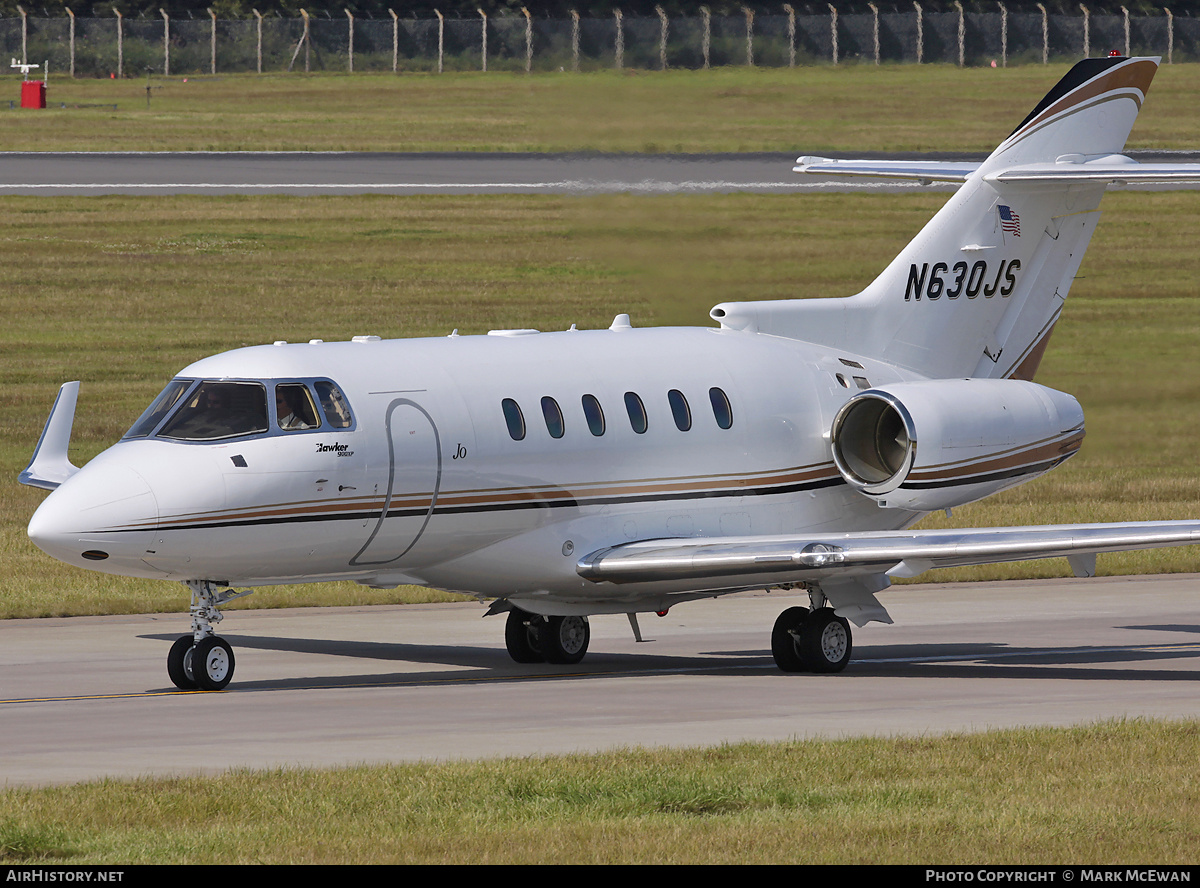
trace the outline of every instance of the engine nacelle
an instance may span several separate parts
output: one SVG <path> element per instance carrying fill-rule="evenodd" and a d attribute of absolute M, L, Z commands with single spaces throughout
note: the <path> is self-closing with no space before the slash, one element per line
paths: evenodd
<path fill-rule="evenodd" d="M 846 482 L 884 507 L 929 511 L 965 504 L 1036 478 L 1077 452 L 1084 436 L 1083 410 L 1073 396 L 1030 382 L 1010 379 L 955 379 L 895 383 L 863 391 L 849 400 L 833 420 L 831 440 L 834 461 Z"/>

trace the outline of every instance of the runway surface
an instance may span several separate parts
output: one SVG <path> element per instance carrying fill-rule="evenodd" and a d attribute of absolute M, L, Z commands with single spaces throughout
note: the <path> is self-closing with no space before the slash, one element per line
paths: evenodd
<path fill-rule="evenodd" d="M 355 194 L 359 193 L 424 194 L 545 193 L 549 194 L 758 192 L 771 193 L 877 191 L 954 191 L 955 185 L 873 181 L 845 182 L 791 172 L 799 152 L 782 154 L 645 155 L 597 154 L 445 153 L 205 153 L 0 153 L 0 194 L 45 195 L 131 194 Z M 854 156 L 902 159 L 977 161 L 984 155 L 950 154 L 863 154 Z M 1130 152 L 1140 160 L 1195 161 L 1192 153 L 1157 154 Z"/>
<path fill-rule="evenodd" d="M 513 664 L 503 646 L 503 617 L 484 620 L 478 604 L 230 612 L 221 627 L 238 657 L 234 682 L 224 693 L 175 692 L 164 675 L 167 649 L 189 624 L 186 614 L 0 621 L 0 774 L 5 785 L 60 783 L 100 778 L 214 772 L 237 766 L 252 768 L 551 754 L 635 745 L 696 746 L 738 741 L 866 735 L 923 735 L 1022 725 L 1062 725 L 1123 717 L 1200 718 L 1200 575 L 1172 576 L 897 587 L 884 595 L 896 625 L 872 624 L 855 632 L 855 659 L 842 675 L 781 674 L 768 653 L 770 628 L 779 611 L 799 601 L 796 595 L 752 593 L 678 606 L 664 618 L 642 617 L 644 644 L 635 644 L 625 617 L 593 617 L 591 652 L 577 668 Z"/>

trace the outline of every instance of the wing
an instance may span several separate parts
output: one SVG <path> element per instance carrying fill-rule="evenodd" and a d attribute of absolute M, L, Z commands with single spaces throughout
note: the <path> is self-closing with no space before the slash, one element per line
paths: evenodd
<path fill-rule="evenodd" d="M 1076 576 L 1093 576 L 1097 553 L 1200 544 L 1200 521 L 1167 521 L 1157 522 L 1034 526 L 949 530 L 817 534 L 800 537 L 779 536 L 648 540 L 611 547 L 588 554 L 577 562 L 578 575 L 597 583 L 690 582 L 698 589 L 729 590 L 757 583 L 768 585 L 805 582 L 820 587 L 840 614 L 862 624 L 871 619 L 891 622 L 873 594 L 887 587 L 891 577 L 912 577 L 934 568 L 1058 557 L 1067 557 Z"/>

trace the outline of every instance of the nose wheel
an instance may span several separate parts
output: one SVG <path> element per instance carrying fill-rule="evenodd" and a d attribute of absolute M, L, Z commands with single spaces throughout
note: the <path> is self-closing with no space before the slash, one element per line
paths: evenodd
<path fill-rule="evenodd" d="M 235 659 L 231 645 L 224 639 L 213 634 L 212 624 L 220 622 L 223 618 L 219 611 L 221 605 L 250 593 L 231 590 L 218 591 L 214 583 L 206 581 L 188 581 L 184 583 L 192 592 L 192 633 L 180 637 L 173 644 L 167 656 L 167 672 L 172 683 L 181 690 L 222 690 L 231 682 L 235 666 Z"/>
<path fill-rule="evenodd" d="M 215 636 L 208 636 L 196 644 L 192 635 L 185 635 L 176 640 L 168 654 L 167 663 L 168 674 L 173 684 L 183 690 L 222 690 L 230 683 L 234 672 L 235 660 L 232 648 L 225 639 Z"/>

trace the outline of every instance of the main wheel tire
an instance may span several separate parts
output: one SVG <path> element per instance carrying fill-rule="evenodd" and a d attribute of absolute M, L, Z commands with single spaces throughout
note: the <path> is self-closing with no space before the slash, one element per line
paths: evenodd
<path fill-rule="evenodd" d="M 182 690 L 195 690 L 198 686 L 192 674 L 192 653 L 194 646 L 194 636 L 190 634 L 178 638 L 173 644 L 168 654 L 167 661 L 167 669 L 169 678 L 176 687 Z"/>
<path fill-rule="evenodd" d="M 575 664 L 581 661 L 585 655 L 590 641 L 590 629 L 586 616 L 557 616 L 545 618 L 539 629 L 539 644 L 547 662 L 555 664 Z"/>
<path fill-rule="evenodd" d="M 540 646 L 540 626 L 543 622 L 543 618 L 513 607 L 508 614 L 505 631 L 505 641 L 509 655 L 515 662 L 524 664 L 546 662 Z"/>
<path fill-rule="evenodd" d="M 785 672 L 802 672 L 807 670 L 799 642 L 799 634 L 810 613 L 808 609 L 803 607 L 791 607 L 782 612 L 777 619 L 772 630 L 771 643 L 772 654 L 778 668 Z"/>
<path fill-rule="evenodd" d="M 231 646 L 223 639 L 216 636 L 210 636 L 205 638 L 195 646 L 191 655 L 192 675 L 198 687 L 203 690 L 222 690 L 228 685 L 234 672 L 235 660 Z"/>
<path fill-rule="evenodd" d="M 835 614 L 832 608 L 827 607 L 813 611 L 801 629 L 799 637 L 801 653 L 809 669 L 817 673 L 834 673 L 842 671 L 850 660 L 852 652 L 852 635 L 848 621 Z"/>

